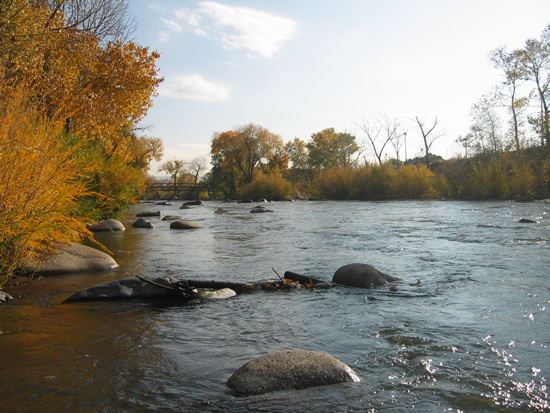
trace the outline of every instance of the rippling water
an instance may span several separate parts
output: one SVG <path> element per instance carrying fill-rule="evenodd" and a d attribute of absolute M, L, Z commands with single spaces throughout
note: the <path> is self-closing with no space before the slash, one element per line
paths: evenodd
<path fill-rule="evenodd" d="M 135 208 L 124 221 L 128 229 L 122 233 L 97 235 L 114 252 L 121 269 L 100 275 L 72 275 L 42 279 L 7 291 L 20 298 L 0 307 L 1 411 L 403 411 L 550 411 L 547 382 L 550 372 L 550 290 L 549 273 L 550 203 L 480 202 L 295 202 L 267 204 L 274 213 L 250 214 L 251 205 L 214 203 L 179 211 L 181 202 L 170 207 L 145 204 Z M 395 293 L 385 288 L 364 290 L 342 287 L 326 290 L 301 290 L 251 293 L 220 301 L 182 305 L 174 303 L 113 302 L 61 304 L 62 300 L 77 290 L 105 281 L 137 275 L 150 276 L 169 274 L 181 279 L 211 279 L 231 281 L 256 281 L 277 278 L 272 268 L 281 274 L 288 270 L 328 280 L 339 266 L 353 262 L 368 263 L 400 279 Z M 363 382 L 237 398 L 231 394 L 224 383 L 237 368 L 254 357 L 280 349 L 307 349 L 328 353 L 354 368 Z M 204 229 L 189 231 L 169 230 L 169 222 L 154 219 L 156 230 L 131 229 L 136 211 L 161 210 L 164 215 L 178 214 L 204 225 Z M 518 224 L 520 217 L 538 221 L 534 224 Z M 213 214 L 220 205 L 229 211 L 226 215 Z"/>

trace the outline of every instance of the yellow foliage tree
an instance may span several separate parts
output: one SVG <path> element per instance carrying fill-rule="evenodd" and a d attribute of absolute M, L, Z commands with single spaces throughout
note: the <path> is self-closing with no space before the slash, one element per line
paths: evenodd
<path fill-rule="evenodd" d="M 14 91 L 0 86 L 1 103 L 0 120 L 0 208 L 0 288 L 22 261 L 31 258 L 35 258 L 50 250 L 53 240 L 62 241 L 73 241 L 89 235 L 85 227 L 86 217 L 75 215 L 79 199 L 89 195 L 85 185 L 89 167 L 78 154 L 81 144 L 72 145 L 59 138 L 63 130 L 66 113 L 45 114 L 36 110 L 29 103 L 28 89 L 21 87 Z"/>

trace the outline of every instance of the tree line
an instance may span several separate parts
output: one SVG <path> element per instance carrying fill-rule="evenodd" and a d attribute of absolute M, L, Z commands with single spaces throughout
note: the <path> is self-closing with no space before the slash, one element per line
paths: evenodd
<path fill-rule="evenodd" d="M 332 127 L 312 134 L 308 141 L 296 138 L 284 144 L 280 136 L 259 125 L 251 124 L 241 126 L 233 130 L 215 133 L 211 141 L 212 170 L 203 177 L 212 190 L 212 196 L 224 198 L 254 198 L 283 199 L 295 196 L 310 198 L 345 199 L 367 199 L 453 198 L 462 199 L 523 199 L 548 197 L 550 186 L 550 119 L 548 111 L 550 95 L 550 24 L 537 39 L 528 39 L 523 48 L 509 51 L 504 47 L 499 47 L 489 53 L 489 59 L 502 76 L 502 81 L 472 106 L 469 132 L 455 140 L 465 152 L 447 161 L 430 153 L 433 143 L 444 136 L 437 118 L 430 120 L 414 117 L 415 128 L 422 141 L 423 159 L 407 159 L 406 142 L 408 130 L 400 120 L 385 117 L 355 123 L 363 139 L 361 145 L 356 137 L 346 131 L 338 132 Z M 405 161 L 400 160 L 405 149 Z M 388 159 L 387 154 L 393 151 L 393 156 Z"/>
<path fill-rule="evenodd" d="M 150 107 L 161 79 L 156 66 L 157 53 L 128 40 L 133 28 L 127 0 L 34 0 L 0 1 L 0 194 L 0 288 L 16 269 L 21 261 L 36 257 L 52 248 L 52 240 L 73 241 L 90 235 L 84 224 L 93 220 L 117 216 L 140 195 L 144 187 L 150 161 L 161 158 L 163 147 L 160 139 L 146 136 L 137 126 Z"/>

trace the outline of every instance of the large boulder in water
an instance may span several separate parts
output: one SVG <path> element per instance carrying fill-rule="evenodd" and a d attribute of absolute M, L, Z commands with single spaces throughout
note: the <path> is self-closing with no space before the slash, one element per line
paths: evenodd
<path fill-rule="evenodd" d="M 108 219 L 99 222 L 95 224 L 88 224 L 86 228 L 92 232 L 115 231 L 124 231 L 125 229 L 124 225 L 118 220 L 114 219 Z"/>
<path fill-rule="evenodd" d="M 57 243 L 54 252 L 47 256 L 39 262 L 28 262 L 21 266 L 21 271 L 29 273 L 36 273 L 46 275 L 53 275 L 73 273 L 90 273 L 106 271 L 118 268 L 118 265 L 112 257 L 105 253 L 94 248 L 88 247 L 80 244 L 72 243 L 65 244 Z"/>
<path fill-rule="evenodd" d="M 303 350 L 283 350 L 264 355 L 248 362 L 238 369 L 227 381 L 227 385 L 238 395 L 246 396 L 287 389 L 296 389 L 347 382 L 360 382 L 359 378 L 350 367 L 330 355 L 318 352 Z"/>
<path fill-rule="evenodd" d="M 135 221 L 132 225 L 134 228 L 138 228 L 153 229 L 155 228 L 154 224 L 151 222 L 146 218 L 139 218 L 139 219 Z"/>
<path fill-rule="evenodd" d="M 353 263 L 344 266 L 338 269 L 335 273 L 332 280 L 333 283 L 355 287 L 362 288 L 373 288 L 389 283 L 387 282 L 397 281 L 398 279 L 381 272 L 372 266 L 367 264 L 357 263 Z"/>

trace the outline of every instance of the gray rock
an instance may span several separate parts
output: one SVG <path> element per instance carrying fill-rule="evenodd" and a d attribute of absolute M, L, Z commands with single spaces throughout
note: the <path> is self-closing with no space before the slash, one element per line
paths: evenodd
<path fill-rule="evenodd" d="M 101 221 L 95 224 L 88 224 L 87 229 L 93 232 L 110 231 L 124 231 L 125 229 L 124 225 L 120 221 L 113 219 L 106 219 L 108 220 Z"/>
<path fill-rule="evenodd" d="M 215 214 L 224 214 L 229 212 L 225 209 L 220 207 L 215 210 Z"/>
<path fill-rule="evenodd" d="M 250 213 L 260 213 L 273 212 L 273 210 L 268 209 L 262 206 L 257 206 L 251 209 Z"/>
<path fill-rule="evenodd" d="M 136 214 L 136 217 L 159 217 L 161 216 L 161 212 L 159 211 L 147 211 Z"/>
<path fill-rule="evenodd" d="M 183 217 L 178 215 L 167 215 L 162 218 L 162 221 L 179 220 L 183 219 Z"/>
<path fill-rule="evenodd" d="M 380 286 L 393 281 L 397 281 L 398 278 L 393 277 L 379 271 L 371 265 L 358 263 L 352 263 L 344 266 L 338 269 L 335 273 L 332 280 L 333 283 L 355 287 L 364 288 L 372 288 Z"/>
<path fill-rule="evenodd" d="M 139 219 L 135 221 L 132 225 L 134 228 L 139 228 L 154 229 L 155 227 L 155 225 L 151 222 L 145 218 L 139 218 Z"/>
<path fill-rule="evenodd" d="M 34 273 L 46 275 L 52 275 L 74 273 L 90 273 L 106 271 L 114 269 L 119 266 L 112 257 L 105 253 L 96 249 L 79 244 L 72 243 L 68 244 L 57 243 L 55 252 L 47 256 L 41 262 L 28 262 L 21 266 L 22 271 L 28 273 Z"/>
<path fill-rule="evenodd" d="M 170 228 L 173 229 L 194 229 L 203 228 L 203 225 L 190 221 L 183 220 L 179 220 L 171 223 Z"/>
<path fill-rule="evenodd" d="M 192 201 L 188 201 L 186 202 L 181 206 L 200 206 L 205 204 L 205 202 L 201 200 L 196 200 Z"/>
<path fill-rule="evenodd" d="M 522 223 L 538 223 L 535 221 L 530 219 L 524 218 L 522 218 L 517 222 Z"/>
<path fill-rule="evenodd" d="M 0 302 L 6 302 L 13 299 L 14 298 L 10 295 L 4 292 L 0 291 Z"/>
<path fill-rule="evenodd" d="M 127 278 L 111 282 L 104 283 L 75 293 L 65 300 L 65 302 L 83 301 L 107 299 L 121 299 L 165 296 L 174 294 L 169 290 L 156 286 L 136 278 Z M 171 276 L 165 276 L 154 279 L 153 281 L 159 284 L 165 285 L 179 281 Z"/>
<path fill-rule="evenodd" d="M 227 385 L 238 395 L 246 396 L 287 389 L 296 389 L 347 382 L 360 382 L 359 378 L 350 367 L 330 355 L 318 352 L 303 350 L 283 350 L 264 355 L 248 362 L 238 369 L 227 381 Z"/>

